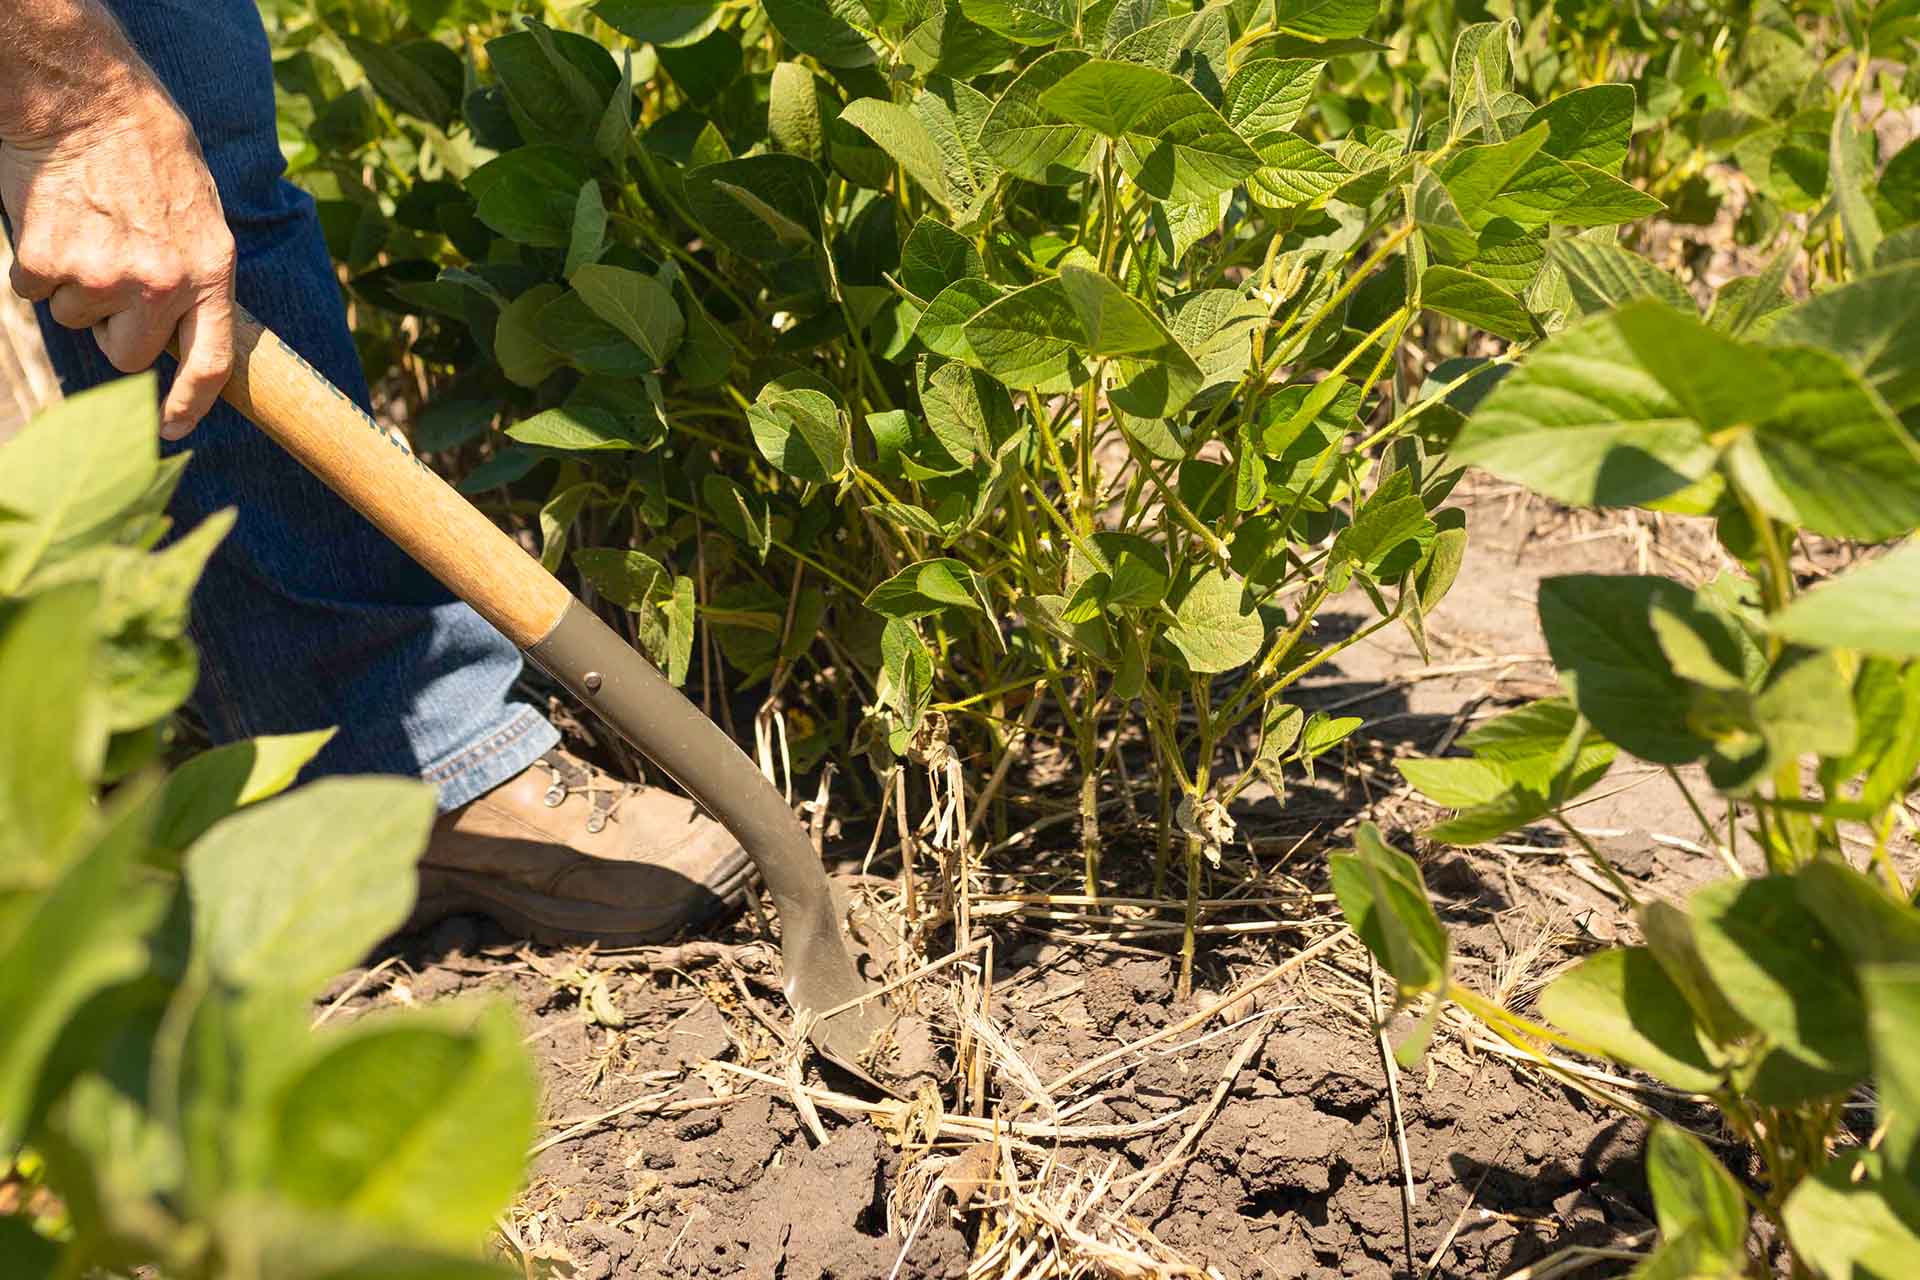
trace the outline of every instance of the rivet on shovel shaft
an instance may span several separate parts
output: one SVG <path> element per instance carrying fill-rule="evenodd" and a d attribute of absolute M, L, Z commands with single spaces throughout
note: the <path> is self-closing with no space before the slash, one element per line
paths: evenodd
<path fill-rule="evenodd" d="M 603 678 L 600 672 L 590 671 L 583 676 L 583 684 L 587 693 L 598 693 L 601 687 Z"/>

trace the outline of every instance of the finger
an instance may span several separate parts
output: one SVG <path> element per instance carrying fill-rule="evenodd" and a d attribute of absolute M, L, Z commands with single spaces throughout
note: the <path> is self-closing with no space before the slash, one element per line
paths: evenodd
<path fill-rule="evenodd" d="M 28 268 L 16 256 L 10 269 L 10 284 L 17 295 L 30 302 L 39 302 L 47 299 L 55 291 L 58 282 L 52 277 Z"/>
<path fill-rule="evenodd" d="M 62 326 L 75 330 L 86 329 L 126 308 L 131 300 L 128 290 L 105 290 L 91 289 L 72 282 L 57 287 L 47 298 L 50 314 Z"/>
<path fill-rule="evenodd" d="M 233 303 L 229 290 L 222 288 L 205 295 L 179 322 L 180 367 L 163 411 L 162 436 L 173 441 L 184 437 L 205 416 L 229 380 L 234 364 Z"/>
<path fill-rule="evenodd" d="M 152 367 L 173 334 L 185 305 L 184 300 L 178 301 L 141 302 L 113 313 L 94 326 L 94 333 L 103 353 L 116 369 L 127 374 L 142 372 Z"/>

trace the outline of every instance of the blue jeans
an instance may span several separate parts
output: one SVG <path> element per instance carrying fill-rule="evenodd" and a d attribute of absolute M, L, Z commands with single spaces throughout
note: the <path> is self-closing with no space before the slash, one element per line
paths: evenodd
<path fill-rule="evenodd" d="M 442 810 L 463 805 L 524 769 L 559 740 L 555 729 L 534 708 L 510 699 L 522 662 L 513 645 L 445 590 L 235 411 L 221 402 L 182 445 L 194 455 L 170 509 L 175 529 L 186 530 L 220 508 L 237 507 L 238 523 L 214 557 L 193 601 L 192 632 L 203 659 L 194 705 L 218 741 L 338 725 L 340 731 L 308 772 L 415 773 L 439 785 Z M 254 0 L 105 0 L 196 130 L 238 246 L 237 299 L 364 408 L 369 395 L 311 198 L 287 182 L 277 138 L 270 50 Z M 69 394 L 117 377 L 89 333 L 63 329 L 41 306 L 38 319 L 52 362 Z M 174 366 L 163 357 L 163 385 Z"/>

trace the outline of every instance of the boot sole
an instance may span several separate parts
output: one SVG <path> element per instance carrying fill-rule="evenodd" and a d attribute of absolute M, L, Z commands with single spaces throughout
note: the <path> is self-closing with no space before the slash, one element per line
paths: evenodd
<path fill-rule="evenodd" d="M 510 934 L 544 945 L 583 945 L 596 943 L 612 947 L 650 945 L 668 941 L 686 929 L 728 916 L 744 906 L 753 880 L 753 865 L 743 852 L 724 868 L 720 884 L 704 886 L 712 897 L 681 915 L 656 924 L 634 927 L 632 917 L 619 908 L 549 896 L 490 877 L 462 871 L 425 866 L 419 867 L 419 895 L 404 931 L 413 933 L 454 915 L 469 914 L 487 917 Z"/>

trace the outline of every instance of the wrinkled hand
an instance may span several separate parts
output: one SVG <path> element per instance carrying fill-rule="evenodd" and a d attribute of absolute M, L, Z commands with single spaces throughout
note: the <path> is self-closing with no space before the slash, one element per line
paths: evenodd
<path fill-rule="evenodd" d="M 0 148 L 0 199 L 13 223 L 16 248 L 11 285 L 25 299 L 48 302 L 53 317 L 68 328 L 90 328 L 111 365 L 126 374 L 146 370 L 177 336 L 180 370 L 162 411 L 162 435 L 173 440 L 188 434 L 210 408 L 232 372 L 235 248 L 215 186 L 190 127 L 167 96 L 155 86 L 124 106 L 112 120 L 85 123 L 66 131 Z"/>

